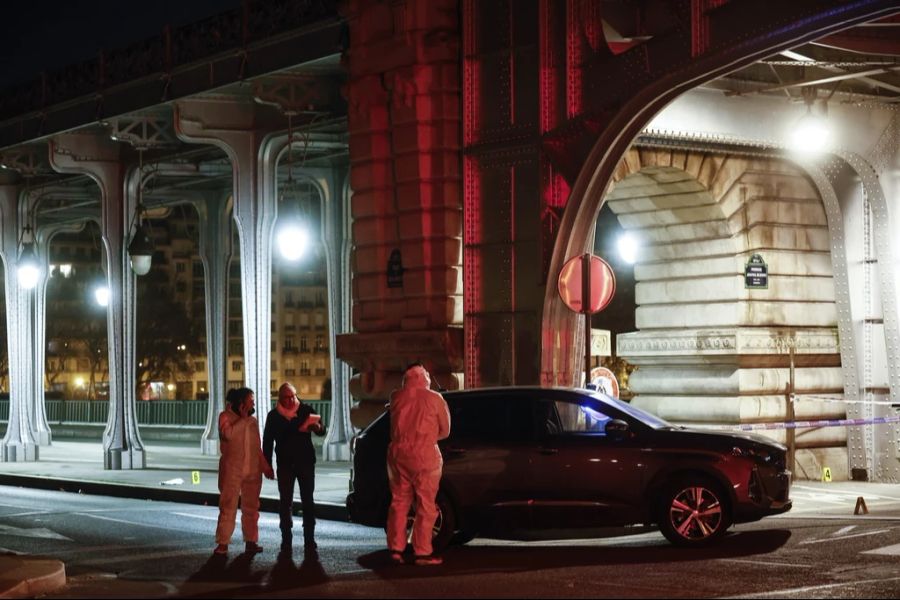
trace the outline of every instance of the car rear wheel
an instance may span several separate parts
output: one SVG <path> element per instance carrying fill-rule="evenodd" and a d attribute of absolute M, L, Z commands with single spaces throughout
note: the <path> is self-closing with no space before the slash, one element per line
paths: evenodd
<path fill-rule="evenodd" d="M 677 481 L 665 488 L 659 510 L 658 518 L 661 531 L 668 540 L 676 545 L 687 547 L 698 547 L 706 545 L 722 537 L 731 523 L 730 508 L 721 486 L 706 478 L 700 477 L 688 477 Z"/>

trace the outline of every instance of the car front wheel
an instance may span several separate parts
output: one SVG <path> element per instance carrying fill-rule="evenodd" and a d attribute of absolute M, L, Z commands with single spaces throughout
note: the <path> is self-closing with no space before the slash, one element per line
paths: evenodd
<path fill-rule="evenodd" d="M 680 480 L 666 487 L 659 510 L 658 518 L 661 531 L 668 540 L 674 544 L 687 547 L 698 547 L 706 545 L 722 537 L 731 523 L 730 509 L 721 487 L 712 481 L 701 477 L 693 477 Z"/>

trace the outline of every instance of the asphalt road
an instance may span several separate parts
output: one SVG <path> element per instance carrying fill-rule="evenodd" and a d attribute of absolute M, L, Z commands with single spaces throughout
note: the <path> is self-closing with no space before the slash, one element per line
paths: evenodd
<path fill-rule="evenodd" d="M 822 516 L 818 514 L 787 515 L 733 528 L 732 533 L 714 548 L 692 552 L 672 547 L 656 532 L 597 539 L 537 541 L 476 540 L 467 545 L 450 549 L 440 567 L 391 566 L 381 530 L 345 523 L 320 520 L 317 530 L 320 560 L 305 559 L 297 530 L 293 557 L 278 557 L 279 532 L 276 514 L 261 515 L 260 540 L 266 551 L 256 556 L 243 556 L 239 525 L 228 557 L 212 556 L 217 508 L 211 507 L 0 487 L 0 550 L 48 556 L 65 561 L 69 585 L 51 597 L 65 598 L 196 597 L 621 597 L 752 597 L 897 598 L 900 594 L 900 518 Z"/>

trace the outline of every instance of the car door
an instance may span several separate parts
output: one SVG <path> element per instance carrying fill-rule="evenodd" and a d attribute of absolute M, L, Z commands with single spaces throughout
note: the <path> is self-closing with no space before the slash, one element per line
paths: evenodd
<path fill-rule="evenodd" d="M 516 402 L 517 397 L 499 392 L 495 394 L 468 394 L 448 402 L 451 416 L 451 436 L 440 445 L 444 460 L 443 479 L 463 511 L 473 515 L 482 523 L 490 523 L 497 529 L 505 530 L 527 527 L 530 519 L 528 474 L 530 470 L 530 455 L 528 445 L 532 442 L 533 432 L 530 407 L 527 400 Z"/>
<path fill-rule="evenodd" d="M 580 404 L 573 398 L 546 396 L 535 401 L 536 439 L 532 449 L 535 490 L 532 517 L 535 528 L 554 528 L 593 527 L 631 523 L 640 516 L 641 487 L 645 466 L 640 441 L 640 430 L 635 423 L 629 422 L 630 432 L 622 438 L 606 435 L 605 425 L 614 419 L 630 421 L 625 417 L 601 406 Z"/>

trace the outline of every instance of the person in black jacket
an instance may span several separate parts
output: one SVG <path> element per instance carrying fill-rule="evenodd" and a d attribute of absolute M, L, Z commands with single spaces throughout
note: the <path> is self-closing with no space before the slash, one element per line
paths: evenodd
<path fill-rule="evenodd" d="M 267 415 L 263 439 L 263 453 L 267 461 L 272 464 L 273 445 L 277 463 L 277 476 L 280 501 L 280 525 L 282 536 L 281 550 L 289 553 L 292 549 L 292 509 L 295 478 L 299 486 L 303 514 L 304 546 L 306 552 L 314 552 L 318 549 L 314 539 L 315 525 L 315 507 L 313 498 L 315 483 L 315 452 L 311 438 L 311 433 L 321 436 L 325 435 L 325 427 L 312 407 L 300 401 L 292 384 L 287 382 L 280 386 L 277 406 Z"/>

